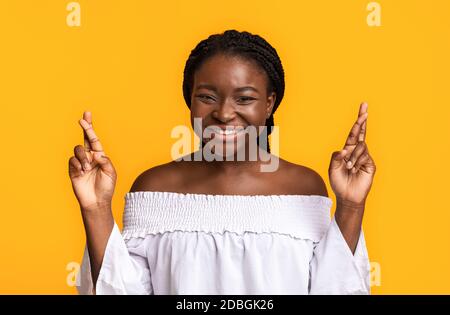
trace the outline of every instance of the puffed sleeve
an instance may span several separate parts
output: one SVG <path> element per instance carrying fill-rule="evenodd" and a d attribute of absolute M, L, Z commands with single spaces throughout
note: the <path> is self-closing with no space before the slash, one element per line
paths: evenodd
<path fill-rule="evenodd" d="M 95 293 L 98 295 L 109 294 L 153 294 L 150 271 L 143 246 L 144 239 L 134 239 L 124 240 L 116 223 L 115 224 L 108 240 L 102 264 L 97 281 Z M 93 282 L 91 272 L 90 258 L 87 245 L 86 244 L 79 273 L 77 279 L 77 287 L 79 294 L 93 295 Z"/>
<path fill-rule="evenodd" d="M 370 264 L 362 228 L 354 255 L 345 240 L 333 215 L 331 222 L 327 231 L 318 243 L 315 243 L 313 256 L 310 262 L 310 271 L 309 294 L 370 294 Z"/>

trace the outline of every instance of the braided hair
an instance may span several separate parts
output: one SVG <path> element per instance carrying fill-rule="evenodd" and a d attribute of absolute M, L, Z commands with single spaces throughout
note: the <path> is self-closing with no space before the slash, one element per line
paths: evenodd
<path fill-rule="evenodd" d="M 270 117 L 266 119 L 265 126 L 267 129 L 267 145 L 268 151 L 270 154 L 269 140 L 268 138 L 272 131 L 274 124 L 274 120 L 273 115 L 281 101 L 283 97 L 285 87 L 284 76 L 284 72 L 281 61 L 275 49 L 264 39 L 261 36 L 244 31 L 240 32 L 235 30 L 226 30 L 224 33 L 211 35 L 207 38 L 198 43 L 196 47 L 191 51 L 190 55 L 185 64 L 183 83 L 183 96 L 188 107 L 191 108 L 191 98 L 195 71 L 200 67 L 205 60 L 220 53 L 243 57 L 248 60 L 255 61 L 265 72 L 268 78 L 268 94 L 275 92 L 276 96 L 275 102 Z M 257 140 L 259 147 L 259 136 Z"/>

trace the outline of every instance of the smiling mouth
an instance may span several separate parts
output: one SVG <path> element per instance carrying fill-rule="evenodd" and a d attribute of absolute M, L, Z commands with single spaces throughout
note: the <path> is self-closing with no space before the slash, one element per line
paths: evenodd
<path fill-rule="evenodd" d="M 242 126 L 225 126 L 227 127 L 219 126 L 209 126 L 206 128 L 211 129 L 211 137 L 214 138 L 220 138 L 227 141 L 232 140 L 245 133 L 246 132 L 246 128 Z"/>

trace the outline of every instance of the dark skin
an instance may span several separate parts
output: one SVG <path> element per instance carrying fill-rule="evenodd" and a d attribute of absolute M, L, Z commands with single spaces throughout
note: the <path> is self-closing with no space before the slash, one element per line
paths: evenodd
<path fill-rule="evenodd" d="M 260 172 L 262 162 L 259 155 L 257 161 L 194 161 L 194 152 L 190 161 L 171 162 L 151 168 L 138 176 L 129 191 L 164 191 L 184 193 L 223 195 L 316 195 L 328 197 L 325 182 L 319 174 L 308 167 L 295 164 L 279 158 L 279 168 L 273 172 Z M 256 63 L 242 58 L 220 55 L 216 55 L 206 61 L 195 73 L 191 103 L 191 121 L 195 117 L 202 118 L 204 128 L 210 125 L 255 126 L 263 126 L 273 107 L 276 97 L 275 93 L 267 93 L 267 75 Z M 79 121 L 84 133 L 85 143 L 84 147 L 79 145 L 74 148 L 74 156 L 69 159 L 69 173 L 74 191 L 80 206 L 84 224 L 91 263 L 93 282 L 96 283 L 101 266 L 106 246 L 114 224 L 111 208 L 111 203 L 117 176 L 114 168 L 93 129 L 91 112 L 85 112 L 83 118 Z M 363 103 L 360 107 L 358 117 L 346 139 L 343 149 L 333 152 L 328 172 L 331 186 L 336 196 L 336 221 L 351 252 L 355 251 L 360 234 L 366 199 L 371 186 L 376 169 L 365 142 L 367 115 L 367 104 Z"/>

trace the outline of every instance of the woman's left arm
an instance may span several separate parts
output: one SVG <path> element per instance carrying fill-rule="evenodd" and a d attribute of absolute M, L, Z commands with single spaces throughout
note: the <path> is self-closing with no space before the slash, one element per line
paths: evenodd
<path fill-rule="evenodd" d="M 345 240 L 354 254 L 360 235 L 366 199 L 371 188 L 376 168 L 375 164 L 369 153 L 367 145 L 365 141 L 368 111 L 367 113 L 368 103 L 363 103 L 360 105 L 358 117 L 349 134 L 342 150 L 333 152 L 328 172 L 331 186 L 336 196 L 336 205 L 335 220 Z"/>
<path fill-rule="evenodd" d="M 331 186 L 336 196 L 336 212 L 327 231 L 321 239 L 315 246 L 310 266 L 310 273 L 309 294 L 370 294 L 370 265 L 363 231 L 361 227 L 366 199 L 372 183 L 375 170 L 375 165 L 367 150 L 367 146 L 364 140 L 366 131 L 367 119 L 367 104 L 363 103 L 360 107 L 358 118 L 353 126 L 342 150 L 334 152 L 331 159 L 329 170 L 329 174 Z"/>

